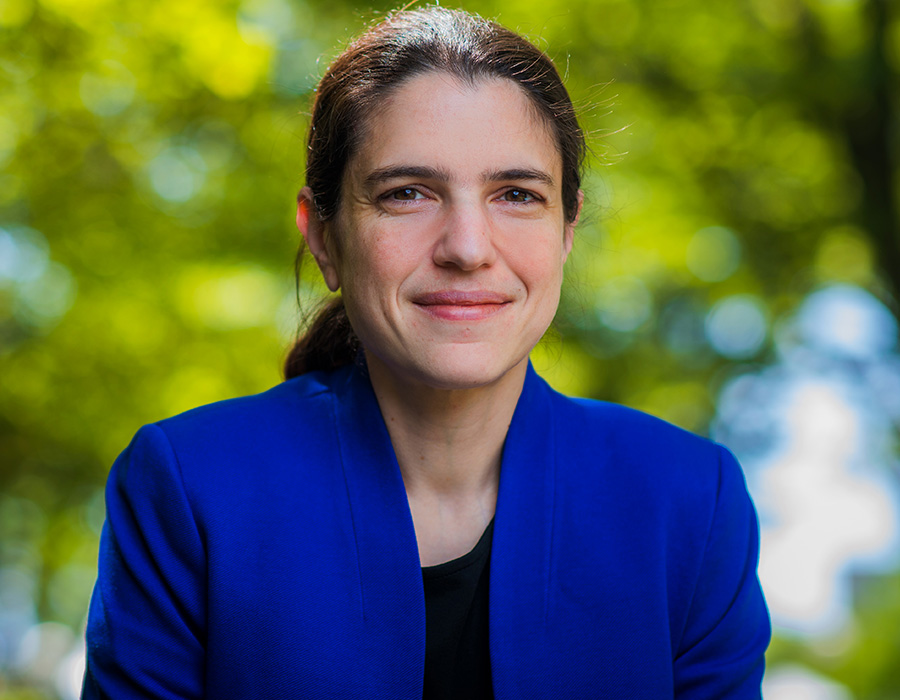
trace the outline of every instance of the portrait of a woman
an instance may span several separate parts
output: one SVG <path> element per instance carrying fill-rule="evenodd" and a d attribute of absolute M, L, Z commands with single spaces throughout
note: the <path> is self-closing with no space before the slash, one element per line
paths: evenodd
<path fill-rule="evenodd" d="M 289 353 L 284 382 L 261 394 L 208 405 L 142 428 L 111 469 L 106 493 L 107 515 L 87 630 L 87 662 L 83 698 L 265 698 L 732 699 L 758 698 L 771 627 L 757 576 L 758 524 L 739 465 L 725 447 L 618 404 L 566 397 L 552 390 L 529 364 L 529 354 L 551 324 L 557 309 L 566 261 L 577 242 L 585 139 L 558 71 L 543 52 L 518 34 L 472 14 L 431 6 L 392 13 L 354 40 L 329 67 L 318 85 L 308 136 L 306 182 L 297 199 L 297 224 L 328 288 L 337 293 Z"/>

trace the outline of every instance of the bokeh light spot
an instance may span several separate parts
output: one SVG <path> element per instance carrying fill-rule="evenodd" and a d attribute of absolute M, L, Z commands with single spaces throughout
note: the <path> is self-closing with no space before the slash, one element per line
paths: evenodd
<path fill-rule="evenodd" d="M 34 600 L 37 584 L 36 578 L 26 569 L 16 566 L 8 566 L 0 569 L 0 669 L 8 667 L 17 657 L 19 647 L 26 633 L 36 622 L 36 611 Z"/>
<path fill-rule="evenodd" d="M 826 282 L 849 282 L 863 284 L 870 280 L 873 270 L 873 263 L 871 246 L 865 239 L 863 233 L 854 227 L 842 226 L 828 232 L 820 244 L 815 257 L 814 268 L 819 278 Z"/>
<path fill-rule="evenodd" d="M 186 147 L 173 147 L 165 150 L 154 158 L 150 163 L 148 168 L 151 185 L 156 193 L 165 200 L 179 203 L 188 201 L 198 192 L 205 182 L 206 174 L 206 163 L 195 149 Z"/>
<path fill-rule="evenodd" d="M 40 278 L 19 285 L 16 309 L 16 316 L 27 323 L 37 326 L 47 326 L 56 322 L 71 308 L 76 296 L 77 286 L 75 278 L 65 266 L 56 262 L 51 262 Z"/>
<path fill-rule="evenodd" d="M 238 15 L 238 28 L 242 38 L 250 43 L 257 40 L 257 31 L 263 31 L 267 36 L 276 38 L 280 40 L 292 40 L 296 35 L 294 7 L 285 0 L 245 0 L 241 3 Z"/>
<path fill-rule="evenodd" d="M 622 276 L 608 281 L 600 289 L 597 296 L 595 307 L 598 318 L 604 325 L 613 330 L 621 332 L 628 332 L 636 330 L 649 319 L 652 309 L 652 297 L 645 284 L 637 278 Z"/>
<path fill-rule="evenodd" d="M 853 695 L 843 686 L 819 675 L 813 671 L 802 666 L 791 664 L 786 664 L 772 669 L 767 672 L 763 682 L 763 696 L 768 700 L 853 700 Z"/>
<path fill-rule="evenodd" d="M 734 359 L 742 359 L 751 357 L 759 351 L 766 339 L 768 326 L 766 309 L 761 300 L 751 295 L 735 295 L 719 301 L 708 314 L 705 326 L 707 337 L 711 345 L 720 355 Z"/>
<path fill-rule="evenodd" d="M 33 229 L 25 227 L 17 227 L 8 229 L 0 228 L 0 286 L 6 281 L 19 282 L 26 282 L 40 278 L 45 271 L 49 263 L 49 247 L 46 240 L 41 233 Z"/>
<path fill-rule="evenodd" d="M 836 285 L 818 291 L 809 296 L 799 311 L 798 326 L 799 332 L 805 341 L 825 351 L 853 357 L 866 357 L 884 353 L 895 346 L 898 331 L 897 322 L 885 305 L 867 291 L 851 285 Z"/>
<path fill-rule="evenodd" d="M 695 233 L 688 245 L 686 253 L 686 262 L 689 269 L 698 279 L 707 282 L 716 282 L 724 280 L 731 276 L 738 268 L 741 256 L 741 247 L 737 237 L 729 228 L 715 226 L 701 229 Z"/>
<path fill-rule="evenodd" d="M 687 358 L 699 358 L 707 347 L 704 325 L 706 308 L 696 300 L 682 297 L 673 299 L 667 303 L 660 316 L 660 330 L 664 344 L 672 353 Z"/>
<path fill-rule="evenodd" d="M 179 286 L 179 301 L 183 309 L 209 327 L 219 330 L 228 330 L 272 325 L 283 296 L 282 283 L 274 274 L 260 267 L 248 265 L 227 268 L 211 267 L 197 267 L 184 276 Z"/>
<path fill-rule="evenodd" d="M 102 63 L 96 72 L 85 73 L 80 80 L 79 93 L 84 106 L 98 116 L 107 117 L 117 115 L 132 103 L 135 93 L 135 80 L 131 72 L 120 63 L 108 59 Z"/>

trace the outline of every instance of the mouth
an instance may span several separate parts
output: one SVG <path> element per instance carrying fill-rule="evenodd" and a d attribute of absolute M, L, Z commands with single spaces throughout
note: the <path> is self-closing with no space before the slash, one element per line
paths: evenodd
<path fill-rule="evenodd" d="M 489 318 L 503 311 L 513 301 L 510 297 L 501 293 L 481 290 L 477 291 L 443 290 L 421 294 L 413 299 L 413 303 L 424 312 L 436 318 L 443 320 L 475 321 Z"/>

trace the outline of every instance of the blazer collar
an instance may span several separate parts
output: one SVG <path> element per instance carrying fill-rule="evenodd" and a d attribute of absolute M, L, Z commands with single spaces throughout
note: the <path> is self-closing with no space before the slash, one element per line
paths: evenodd
<path fill-rule="evenodd" d="M 525 383 L 508 432 L 503 453 L 490 565 L 490 642 L 493 683 L 497 697 L 519 697 L 522 664 L 532 660 L 539 663 L 545 653 L 542 642 L 549 612 L 549 598 L 554 514 L 555 434 L 552 405 L 555 393 L 536 373 L 529 362 Z"/>
<path fill-rule="evenodd" d="M 360 572 L 360 600 L 365 629 L 382 642 L 398 649 L 398 662 L 410 679 L 410 696 L 421 695 L 425 647 L 425 607 L 420 564 L 414 526 L 396 456 L 364 365 L 357 364 L 335 373 L 335 411 Z M 523 389 L 504 444 L 490 566 L 490 647 L 495 688 L 515 687 L 514 675 L 523 657 L 539 652 L 539 641 L 547 619 L 554 501 L 555 436 L 552 407 L 554 393 L 529 364 Z"/>

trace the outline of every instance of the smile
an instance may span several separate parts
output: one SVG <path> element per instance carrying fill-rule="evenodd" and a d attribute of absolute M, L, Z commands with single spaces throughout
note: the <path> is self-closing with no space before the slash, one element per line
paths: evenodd
<path fill-rule="evenodd" d="M 508 296 L 495 292 L 479 291 L 471 292 L 449 290 L 427 293 L 417 297 L 412 301 L 416 306 L 429 315 L 440 320 L 448 320 L 471 321 L 487 319 L 503 311 L 512 301 Z"/>

